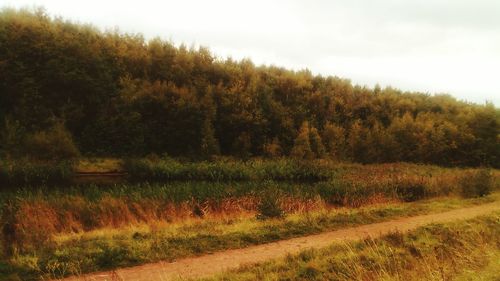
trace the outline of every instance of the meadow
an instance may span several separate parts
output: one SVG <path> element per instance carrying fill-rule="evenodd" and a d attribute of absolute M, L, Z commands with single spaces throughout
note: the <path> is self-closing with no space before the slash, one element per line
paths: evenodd
<path fill-rule="evenodd" d="M 169 159 L 149 159 L 99 162 L 93 163 L 104 172 L 108 170 L 126 172 L 125 181 L 105 184 L 77 184 L 71 179 L 83 167 L 88 172 L 93 164 L 64 163 L 65 177 L 56 177 L 49 173 L 60 174 L 60 166 L 54 165 L 36 170 L 37 166 L 3 165 L 4 174 L 17 176 L 3 182 L 0 195 L 2 232 L 2 250 L 4 256 L 0 265 L 0 276 L 13 276 L 28 280 L 77 274 L 203 254 L 226 249 L 237 248 L 337 229 L 343 227 L 377 222 L 394 218 L 442 211 L 496 200 L 497 194 L 486 196 L 499 188 L 499 173 L 495 170 L 451 168 L 403 163 L 370 165 L 336 163 L 324 160 L 297 162 L 290 160 L 266 160 L 205 162 L 195 163 Z"/>
<path fill-rule="evenodd" d="M 497 280 L 500 272 L 500 213 L 496 212 L 490 215 L 466 221 L 425 226 L 406 234 L 395 232 L 378 239 L 368 239 L 358 242 L 341 244 L 337 243 L 326 249 L 304 251 L 297 255 L 292 255 L 280 260 L 267 262 L 260 265 L 248 267 L 205 280 L 321 280 Z"/>

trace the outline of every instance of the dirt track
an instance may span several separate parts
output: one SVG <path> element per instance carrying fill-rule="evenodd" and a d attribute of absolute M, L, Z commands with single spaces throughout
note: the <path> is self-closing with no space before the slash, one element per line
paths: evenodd
<path fill-rule="evenodd" d="M 486 214 L 496 210 L 500 210 L 500 201 L 479 206 L 455 210 L 442 213 L 403 218 L 384 222 L 349 228 L 313 235 L 285 240 L 241 249 L 229 250 L 202 256 L 182 259 L 174 262 L 161 262 L 120 269 L 110 272 L 101 272 L 78 277 L 71 277 L 62 280 L 67 281 L 108 281 L 112 280 L 135 281 L 169 280 L 173 278 L 191 278 L 207 276 L 238 267 L 245 264 L 251 264 L 265 261 L 270 259 L 282 257 L 289 253 L 296 253 L 309 248 L 320 248 L 325 247 L 337 241 L 349 241 L 361 239 L 368 237 L 377 237 L 396 230 L 403 232 L 411 230 L 429 223 L 448 222 L 456 220 L 467 219 Z"/>

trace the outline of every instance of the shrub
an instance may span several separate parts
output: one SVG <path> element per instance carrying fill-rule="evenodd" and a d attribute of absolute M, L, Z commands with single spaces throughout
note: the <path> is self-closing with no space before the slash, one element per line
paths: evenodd
<path fill-rule="evenodd" d="M 269 190 L 262 193 L 261 200 L 257 208 L 258 213 L 256 218 L 262 220 L 273 218 L 280 218 L 284 217 L 285 213 L 282 208 L 281 203 L 281 192 L 274 190 Z"/>
<path fill-rule="evenodd" d="M 425 196 L 425 187 L 423 183 L 419 181 L 416 181 L 408 179 L 396 182 L 396 192 L 399 198 L 406 202 L 411 202 L 423 199 Z"/>
<path fill-rule="evenodd" d="M 25 142 L 25 151 L 30 158 L 45 160 L 59 160 L 72 159 L 78 157 L 80 153 L 74 143 L 70 132 L 66 129 L 62 123 L 58 122 L 51 129 L 44 131 L 40 131 L 28 136 Z"/>
<path fill-rule="evenodd" d="M 330 181 L 317 184 L 318 192 L 325 201 L 330 204 L 340 206 L 359 207 L 371 200 L 374 195 L 379 191 L 377 184 L 370 183 L 355 182 L 335 179 Z"/>
<path fill-rule="evenodd" d="M 263 146 L 263 150 L 264 156 L 268 157 L 269 158 L 276 158 L 282 156 L 282 149 L 278 138 L 275 138 L 271 141 L 273 142 L 265 143 Z"/>
<path fill-rule="evenodd" d="M 332 181 L 323 183 L 317 184 L 318 192 L 323 200 L 330 204 L 335 205 L 344 205 L 347 198 L 347 193 L 350 191 L 345 182 L 339 181 Z"/>
<path fill-rule="evenodd" d="M 459 182 L 460 183 L 461 195 L 465 198 L 470 198 L 487 196 L 491 193 L 494 184 L 493 177 L 490 170 L 486 169 L 481 169 L 474 171 L 468 171 L 464 173 Z"/>
<path fill-rule="evenodd" d="M 53 184 L 66 183 L 70 181 L 73 175 L 73 171 L 72 162 L 68 161 L 55 162 L 49 161 L 36 161 L 25 159 L 13 160 L 15 161 L 4 162 L 0 161 L 0 186 L 26 185 Z"/>

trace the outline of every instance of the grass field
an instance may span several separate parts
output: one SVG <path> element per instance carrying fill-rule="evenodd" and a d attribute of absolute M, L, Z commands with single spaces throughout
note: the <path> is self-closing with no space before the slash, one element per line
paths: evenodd
<path fill-rule="evenodd" d="M 301 162 L 256 160 L 245 162 L 185 163 L 168 159 L 148 159 L 125 161 L 106 159 L 61 164 L 65 181 L 50 181 L 59 171 L 58 167 L 41 163 L 25 166 L 20 162 L 2 166 L 5 176 L 0 194 L 3 256 L 0 266 L 0 277 L 17 276 L 27 280 L 76 274 L 202 254 L 232 248 L 237 248 L 337 229 L 348 226 L 377 222 L 394 218 L 436 212 L 489 202 L 498 199 L 498 193 L 488 196 L 484 196 L 500 187 L 500 173 L 495 170 L 449 168 L 401 163 L 377 165 L 337 164 L 326 161 Z M 127 168 L 129 182 L 104 184 L 77 184 L 66 181 L 75 171 L 98 172 L 123 171 L 118 166 Z"/>
<path fill-rule="evenodd" d="M 497 280 L 500 275 L 500 212 L 490 215 L 466 221 L 446 224 L 438 224 L 422 227 L 407 234 L 395 232 L 375 240 L 368 239 L 360 242 L 341 244 L 335 244 L 326 249 L 304 251 L 297 255 L 289 256 L 284 259 L 267 262 L 256 266 L 252 266 L 203 280 L 319 280 L 490 280 Z"/>
<path fill-rule="evenodd" d="M 35 279 L 43 276 L 58 277 L 68 274 L 77 274 L 163 260 L 171 261 L 178 258 L 208 253 L 231 248 L 237 248 L 332 230 L 344 227 L 378 222 L 404 216 L 409 216 L 432 213 L 485 203 L 500 199 L 499 195 L 495 194 L 486 198 L 470 199 L 448 198 L 434 199 L 411 203 L 401 203 L 381 204 L 355 209 L 348 208 L 332 209 L 323 209 L 307 212 L 299 212 L 289 215 L 282 219 L 260 220 L 248 215 L 205 219 L 193 218 L 183 222 L 170 223 L 166 222 L 158 222 L 150 224 L 138 224 L 116 228 L 103 228 L 85 232 L 56 234 L 42 244 L 35 245 L 16 253 L 7 261 L 3 262 L 3 275 L 18 274 L 25 279 Z"/>

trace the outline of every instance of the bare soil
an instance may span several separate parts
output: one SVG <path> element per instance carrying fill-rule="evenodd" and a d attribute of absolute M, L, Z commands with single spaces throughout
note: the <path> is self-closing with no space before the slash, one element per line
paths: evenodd
<path fill-rule="evenodd" d="M 208 276 L 228 270 L 237 268 L 243 265 L 248 265 L 286 256 L 288 254 L 293 254 L 311 248 L 321 248 L 326 247 L 336 242 L 351 241 L 369 238 L 375 238 L 394 231 L 405 232 L 430 223 L 442 223 L 468 219 L 495 211 L 500 209 L 500 201 L 492 203 L 440 213 L 403 218 L 389 221 L 348 228 L 319 234 L 296 238 L 239 249 L 228 250 L 191 258 L 186 258 L 173 262 L 160 262 L 119 269 L 113 271 L 94 273 L 81 276 L 74 276 L 62 280 L 67 281 L 109 281 L 113 280 L 136 281 L 169 280 L 179 278 L 195 278 Z"/>

